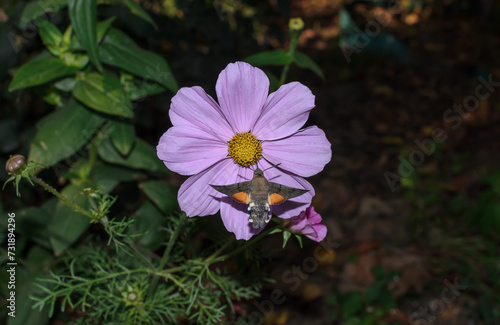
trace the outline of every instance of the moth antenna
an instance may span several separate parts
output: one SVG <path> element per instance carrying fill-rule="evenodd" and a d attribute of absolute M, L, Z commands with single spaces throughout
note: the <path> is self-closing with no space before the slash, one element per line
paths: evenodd
<path fill-rule="evenodd" d="M 278 167 L 281 163 L 277 163 L 279 164 L 273 165 L 269 167 L 264 170 L 265 171 L 269 169 Z"/>
<path fill-rule="evenodd" d="M 268 170 L 272 168 L 275 168 L 281 164 L 282 163 L 279 163 L 275 165 L 272 165 L 264 170 L 263 172 Z M 273 179 L 277 177 L 279 177 L 279 175 L 276 176 L 270 179 L 269 180 Z"/>

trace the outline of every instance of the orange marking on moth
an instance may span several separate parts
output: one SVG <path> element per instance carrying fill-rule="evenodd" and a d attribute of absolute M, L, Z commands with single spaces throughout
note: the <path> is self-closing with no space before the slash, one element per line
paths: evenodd
<path fill-rule="evenodd" d="M 232 197 L 233 199 L 241 203 L 248 204 L 250 201 L 250 196 L 245 192 L 239 192 L 232 195 Z"/>
<path fill-rule="evenodd" d="M 269 195 L 269 204 L 273 205 L 276 204 L 280 204 L 284 202 L 285 200 L 286 199 L 282 196 L 276 193 L 273 193 Z"/>

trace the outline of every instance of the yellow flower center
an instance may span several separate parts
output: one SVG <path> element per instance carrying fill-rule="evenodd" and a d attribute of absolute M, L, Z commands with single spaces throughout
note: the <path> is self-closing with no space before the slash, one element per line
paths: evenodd
<path fill-rule="evenodd" d="M 258 162 L 262 155 L 262 149 L 261 142 L 250 132 L 243 132 L 241 133 L 237 133 L 230 141 L 228 146 L 229 156 L 232 157 L 234 162 L 242 166 L 247 167 L 253 165 Z"/>

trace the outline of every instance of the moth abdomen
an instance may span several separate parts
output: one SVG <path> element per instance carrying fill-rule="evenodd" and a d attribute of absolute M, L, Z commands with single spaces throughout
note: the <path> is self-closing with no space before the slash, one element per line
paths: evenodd
<path fill-rule="evenodd" d="M 265 203 L 261 204 L 254 204 L 249 206 L 249 219 L 248 219 L 254 229 L 257 229 L 265 227 L 265 225 L 269 222 L 270 216 L 270 209 L 269 204 Z"/>

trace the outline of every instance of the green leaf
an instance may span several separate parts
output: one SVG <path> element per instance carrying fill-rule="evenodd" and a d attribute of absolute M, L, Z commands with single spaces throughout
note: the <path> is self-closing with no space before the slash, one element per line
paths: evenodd
<path fill-rule="evenodd" d="M 52 54 L 58 56 L 62 53 L 61 48 L 61 44 L 63 36 L 57 27 L 48 21 L 43 19 L 38 19 L 39 27 L 39 33 L 41 38 L 44 44 Z"/>
<path fill-rule="evenodd" d="M 370 287 L 367 290 L 365 294 L 365 299 L 368 304 L 370 304 L 376 302 L 380 297 L 382 292 L 384 291 L 387 284 L 387 281 L 384 279 L 380 280 L 380 279 L 372 283 Z"/>
<path fill-rule="evenodd" d="M 139 243 L 145 248 L 154 251 L 161 247 L 162 244 L 165 237 L 164 231 L 162 231 L 164 220 L 163 214 L 150 202 L 145 202 L 135 214 L 134 217 L 134 222 L 132 228 L 132 232 L 136 234 L 143 234 L 140 238 Z"/>
<path fill-rule="evenodd" d="M 163 213 L 168 214 L 172 213 L 178 207 L 177 200 L 177 193 L 178 189 L 174 186 L 168 182 L 159 180 L 151 180 L 139 184 L 139 187 L 151 200 Z"/>
<path fill-rule="evenodd" d="M 67 53 L 69 52 L 62 54 L 62 57 L 68 65 L 73 66 L 79 69 L 80 70 L 84 68 L 88 63 L 89 62 L 89 58 L 87 54 L 81 53 Z"/>
<path fill-rule="evenodd" d="M 97 5 L 96 0 L 69 0 L 68 3 L 70 19 L 74 30 L 79 39 L 80 43 L 86 50 L 91 61 L 99 71 L 102 71 L 102 66 L 99 60 L 97 52 Z"/>
<path fill-rule="evenodd" d="M 381 305 L 385 311 L 385 312 L 389 312 L 390 309 L 398 307 L 395 299 L 390 291 L 386 290 L 383 290 L 379 292 L 377 300 L 377 303 Z"/>
<path fill-rule="evenodd" d="M 120 165 L 128 167 L 156 171 L 166 171 L 166 167 L 162 161 L 158 159 L 155 148 L 154 148 L 146 142 L 139 138 L 136 138 L 136 143 L 128 156 L 124 157 L 119 154 L 109 139 L 103 139 L 98 146 L 98 154 L 106 162 Z"/>
<path fill-rule="evenodd" d="M 71 155 L 88 142 L 99 126 L 103 123 L 104 119 L 76 102 L 72 101 L 67 106 L 52 113 L 43 120 L 39 125 L 39 129 L 32 142 L 28 158 L 28 161 L 33 161 L 46 166 L 54 165 L 58 161 Z"/>
<path fill-rule="evenodd" d="M 43 15 L 44 13 L 49 12 L 54 13 L 66 7 L 68 2 L 64 0 L 41 0 L 39 1 L 34 1 L 27 4 L 24 8 L 21 15 L 19 23 L 20 28 L 24 28 L 30 21 L 35 19 Z"/>
<path fill-rule="evenodd" d="M 29 61 L 18 69 L 9 87 L 9 91 L 13 91 L 19 89 L 43 84 L 49 81 L 63 77 L 73 75 L 78 71 L 78 68 L 73 66 L 68 66 L 65 61 L 59 58 L 45 58 Z"/>
<path fill-rule="evenodd" d="M 128 7 L 132 13 L 140 17 L 144 20 L 148 22 L 156 28 L 154 29 L 158 29 L 158 28 L 156 24 L 151 17 L 141 6 L 130 0 L 124 0 L 124 5 Z"/>
<path fill-rule="evenodd" d="M 69 25 L 65 31 L 63 35 L 61 43 L 62 43 L 62 47 L 67 50 L 68 49 L 70 49 L 72 40 L 73 30 L 72 25 Z"/>
<path fill-rule="evenodd" d="M 302 237 L 299 235 L 295 234 L 295 236 L 299 243 L 301 249 L 303 248 Z"/>
<path fill-rule="evenodd" d="M 41 60 L 42 59 L 53 58 L 53 56 L 50 52 L 46 50 L 42 50 L 39 54 L 37 54 L 31 58 L 31 61 Z"/>
<path fill-rule="evenodd" d="M 37 244 L 50 249 L 50 245 L 48 236 L 47 227 L 52 217 L 52 215 L 45 212 L 43 209 L 39 208 L 28 207 L 21 210 L 16 211 L 16 232 L 29 238 Z"/>
<path fill-rule="evenodd" d="M 90 224 L 90 218 L 82 214 L 75 211 L 62 201 L 59 201 L 56 207 L 55 213 L 48 227 L 50 239 L 54 253 L 57 257 L 60 255 L 69 247 L 86 231 Z M 82 183 L 80 184 L 71 184 L 65 187 L 61 192 L 61 194 L 85 210 L 89 210 L 90 204 L 87 196 L 81 193 L 84 188 L 92 186 L 88 183 Z"/>
<path fill-rule="evenodd" d="M 109 135 L 113 144 L 118 151 L 124 156 L 128 155 L 133 146 L 135 142 L 135 132 L 134 127 L 129 121 L 121 120 L 112 120 L 109 125 Z"/>
<path fill-rule="evenodd" d="M 100 163 L 95 167 L 94 172 L 94 178 L 98 183 L 99 179 L 107 178 L 111 178 L 116 180 L 120 182 L 127 182 L 139 180 L 143 179 L 147 176 L 145 174 L 135 170 L 130 170 L 130 169 L 118 166 L 106 164 L 107 163 Z"/>
<path fill-rule="evenodd" d="M 68 77 L 70 78 L 65 78 L 58 81 L 53 84 L 56 89 L 66 92 L 69 92 L 73 90 L 76 85 L 77 82 L 75 78 L 73 77 Z"/>
<path fill-rule="evenodd" d="M 319 66 L 308 56 L 307 55 L 300 52 L 295 52 L 295 62 L 298 66 L 302 68 L 306 68 L 311 70 L 318 76 L 322 79 L 324 79 L 325 78 L 323 72 Z"/>
<path fill-rule="evenodd" d="M 255 66 L 278 65 L 285 65 L 293 62 L 294 58 L 289 54 L 287 50 L 277 50 L 273 51 L 263 52 L 249 56 L 243 60 L 248 63 Z"/>
<path fill-rule="evenodd" d="M 487 183 L 491 185 L 493 189 L 496 193 L 498 195 L 500 195 L 500 168 L 499 170 L 495 170 L 488 173 L 482 177 L 482 180 Z"/>
<path fill-rule="evenodd" d="M 166 91 L 166 88 L 157 83 L 145 82 L 137 78 L 132 75 L 122 71 L 120 80 L 130 100 L 135 100 L 146 97 L 152 95 L 161 93 Z"/>
<path fill-rule="evenodd" d="M 104 71 L 103 74 L 97 73 L 95 72 L 82 75 L 81 78 L 73 90 L 73 95 L 80 101 L 89 107 L 97 111 L 124 117 L 133 117 L 132 105 L 124 91 L 118 79 L 114 77 L 111 73 Z"/>
<path fill-rule="evenodd" d="M 117 29 L 111 28 L 108 32 L 99 48 L 99 57 L 102 62 L 119 68 L 141 77 L 145 78 L 144 82 L 146 87 L 148 79 L 155 81 L 162 85 L 174 93 L 178 91 L 178 85 L 173 75 L 167 62 L 160 56 L 154 53 L 139 48 L 131 38 Z"/>
<path fill-rule="evenodd" d="M 121 182 L 126 182 L 144 179 L 146 175 L 136 170 L 132 170 L 127 168 L 105 164 L 104 163 L 96 166 L 93 174 L 93 178 L 98 185 L 100 190 L 104 193 L 109 193 Z"/>
<path fill-rule="evenodd" d="M 286 230 L 284 230 L 283 233 L 283 244 L 282 248 L 286 248 L 285 247 L 288 241 L 291 236 L 292 233 L 290 231 Z"/>
<path fill-rule="evenodd" d="M 97 24 L 97 43 L 99 43 L 102 39 L 106 33 L 109 29 L 112 23 L 115 21 L 116 17 L 111 17 Z"/>
<path fill-rule="evenodd" d="M 61 95 L 61 92 L 56 88 L 55 88 L 53 84 L 46 84 L 34 87 L 33 86 L 33 91 L 40 96 L 48 103 L 55 106 L 59 107 L 63 106 L 63 99 Z"/>
<path fill-rule="evenodd" d="M 356 314 L 362 310 L 363 308 L 362 294 L 358 292 L 349 292 L 345 294 L 344 294 L 342 298 L 341 299 L 342 303 L 341 308 L 342 315 L 344 318 L 348 318 L 355 315 Z"/>

